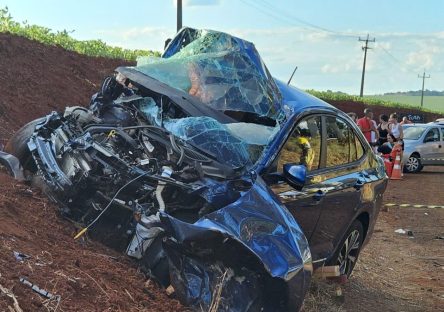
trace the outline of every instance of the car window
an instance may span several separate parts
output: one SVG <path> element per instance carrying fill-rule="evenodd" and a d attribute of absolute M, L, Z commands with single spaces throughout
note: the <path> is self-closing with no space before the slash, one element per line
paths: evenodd
<path fill-rule="evenodd" d="M 356 134 L 355 134 L 351 128 L 349 128 L 350 135 L 351 141 L 350 139 L 351 145 L 351 161 L 357 160 L 361 158 L 364 154 L 364 148 L 361 142 Z M 354 137 L 354 145 L 353 142 L 352 137 L 353 139 Z"/>
<path fill-rule="evenodd" d="M 444 140 L 444 128 L 441 128 L 441 135 L 443 142 Z"/>
<path fill-rule="evenodd" d="M 350 126 L 346 122 L 339 118 L 333 117 L 326 117 L 326 124 L 327 136 L 326 140 L 327 144 L 326 167 L 331 167 L 345 164 L 356 161 L 365 153 L 362 145 Z"/>
<path fill-rule="evenodd" d="M 435 142 L 440 140 L 440 134 L 438 129 L 437 128 L 433 128 L 429 130 L 429 131 L 426 135 L 424 139 L 424 142 Z"/>
<path fill-rule="evenodd" d="M 304 119 L 298 123 L 292 134 L 286 142 L 278 157 L 278 172 L 282 172 L 283 165 L 287 163 L 292 163 L 305 165 L 308 171 L 319 169 L 321 146 L 321 120 L 319 116 L 312 116 Z"/>
<path fill-rule="evenodd" d="M 420 138 L 426 129 L 426 127 L 414 126 L 411 126 L 403 128 L 403 137 L 404 139 L 417 140 Z"/>

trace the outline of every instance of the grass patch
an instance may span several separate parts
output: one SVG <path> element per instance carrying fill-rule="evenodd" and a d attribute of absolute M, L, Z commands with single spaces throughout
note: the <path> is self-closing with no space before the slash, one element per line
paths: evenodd
<path fill-rule="evenodd" d="M 421 96 L 413 95 L 377 95 L 373 96 L 366 96 L 366 98 L 378 99 L 380 100 L 401 103 L 413 108 L 420 109 Z M 424 108 L 439 112 L 444 112 L 444 96 L 424 96 L 423 101 L 423 106 Z"/>
<path fill-rule="evenodd" d="M 74 39 L 70 35 L 71 32 L 66 30 L 55 32 L 48 28 L 35 25 L 31 25 L 26 22 L 21 23 L 14 21 L 6 6 L 5 8 L 0 9 L 0 32 L 7 32 L 49 45 L 58 46 L 66 49 L 72 51 L 89 56 L 98 57 L 104 57 L 118 59 L 122 59 L 130 61 L 135 61 L 140 56 L 160 56 L 160 53 L 156 51 L 146 50 L 133 50 L 110 46 L 100 40 L 88 40 L 82 41 Z"/>
<path fill-rule="evenodd" d="M 305 298 L 303 307 L 302 312 L 347 312 L 342 306 L 341 300 L 344 297 L 336 297 L 336 289 L 338 285 L 334 283 L 329 283 L 324 280 L 312 279 L 310 289 Z"/>
<path fill-rule="evenodd" d="M 360 102 L 370 106 L 373 105 L 378 105 L 388 107 L 410 109 L 415 106 L 412 104 L 403 103 L 394 101 L 395 100 L 399 100 L 400 96 L 395 96 L 395 98 L 390 98 L 367 96 L 362 98 L 358 96 L 350 95 L 340 92 L 319 91 L 313 90 L 305 90 L 309 93 L 328 102 L 330 100 L 335 101 L 339 101 Z M 431 106 L 431 108 L 425 107 L 422 109 L 419 107 L 414 108 L 426 112 L 442 114 L 444 111 L 444 97 L 437 97 L 442 99 L 441 105 Z M 426 96 L 424 102 L 427 103 Z M 419 106 L 419 104 L 414 105 Z"/>

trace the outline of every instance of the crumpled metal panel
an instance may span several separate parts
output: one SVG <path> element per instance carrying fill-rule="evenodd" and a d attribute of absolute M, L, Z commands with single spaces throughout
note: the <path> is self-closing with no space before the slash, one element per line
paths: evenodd
<path fill-rule="evenodd" d="M 208 30 L 198 30 L 187 28 L 177 35 L 162 58 L 143 57 L 138 59 L 137 70 L 160 81 L 197 97 L 204 103 L 218 110 L 225 111 L 235 111 L 248 112 L 278 120 L 283 118 L 281 107 L 281 96 L 279 90 L 260 57 L 253 44 L 225 33 Z"/>
<path fill-rule="evenodd" d="M 205 216 L 193 224 L 186 223 L 165 214 L 161 218 L 172 232 L 172 236 L 180 243 L 186 244 L 194 241 L 207 240 L 220 234 L 234 239 L 240 242 L 254 254 L 263 264 L 266 270 L 271 276 L 289 280 L 301 271 L 311 268 L 311 256 L 307 240 L 293 217 L 270 191 L 263 180 L 258 177 L 254 185 L 237 200 L 227 206 Z"/>

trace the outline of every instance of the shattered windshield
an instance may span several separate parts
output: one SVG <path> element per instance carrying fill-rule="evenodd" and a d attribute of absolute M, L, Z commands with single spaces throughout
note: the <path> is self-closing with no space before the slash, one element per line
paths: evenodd
<path fill-rule="evenodd" d="M 275 120 L 281 120 L 284 115 L 281 108 L 281 95 L 273 79 L 252 43 L 240 39 L 224 33 L 207 30 L 197 30 L 189 28 L 184 28 L 169 45 L 162 58 L 144 57 L 138 59 L 137 70 L 162 82 L 196 97 L 204 104 L 223 112 L 231 111 L 251 113 L 261 117 L 265 117 Z"/>
<path fill-rule="evenodd" d="M 248 168 L 258 160 L 262 153 L 264 148 L 279 130 L 280 128 L 278 124 L 274 127 L 257 124 L 241 122 L 222 124 L 213 118 L 209 117 L 190 117 L 178 119 L 164 119 L 160 118 L 160 110 L 153 99 L 149 98 L 145 98 L 138 108 L 153 125 L 162 126 L 175 136 L 201 149 L 220 162 L 228 165 L 234 168 Z"/>
<path fill-rule="evenodd" d="M 231 113 L 246 114 L 259 118 L 228 124 L 222 124 L 210 117 L 192 117 L 165 120 L 159 117 L 159 106 L 153 101 L 146 102 L 141 109 L 152 123 L 163 127 L 174 135 L 214 156 L 219 161 L 236 168 L 243 167 L 253 164 L 258 160 L 264 148 L 280 128 L 279 123 L 283 120 L 285 115 L 281 107 L 282 99 L 279 90 L 253 44 L 224 33 L 208 30 L 197 30 L 185 27 L 172 40 L 161 58 L 145 57 L 139 58 L 136 70 L 155 79 L 198 98 L 202 104 L 227 114 Z M 264 124 L 256 120 L 268 120 Z"/>

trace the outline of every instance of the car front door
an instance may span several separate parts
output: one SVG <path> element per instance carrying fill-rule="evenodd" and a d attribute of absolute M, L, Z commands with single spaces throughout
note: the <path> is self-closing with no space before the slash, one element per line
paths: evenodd
<path fill-rule="evenodd" d="M 427 131 L 424 137 L 423 142 L 421 145 L 420 151 L 422 164 L 427 165 L 436 165 L 440 164 L 440 159 L 442 159 L 442 155 L 444 152 L 443 143 L 441 138 L 441 134 L 438 127 L 433 127 Z"/>
<path fill-rule="evenodd" d="M 315 177 L 320 165 L 321 145 L 321 117 L 318 115 L 305 118 L 298 122 L 292 133 L 288 138 L 274 162 L 274 166 L 263 177 L 273 192 L 278 196 L 280 200 L 287 208 L 294 217 L 300 226 L 309 241 L 315 229 L 321 210 L 321 203 L 325 194 L 316 182 Z M 307 181 L 302 189 L 299 190 L 290 185 L 287 180 L 282 177 L 283 165 L 287 163 L 296 164 L 304 164 L 307 168 Z"/>
<path fill-rule="evenodd" d="M 331 116 L 324 116 L 318 115 L 305 118 L 298 122 L 292 134 L 284 145 L 276 159 L 278 178 L 284 164 L 307 164 L 307 177 L 305 185 L 300 190 L 293 187 L 285 178 L 277 179 L 268 179 L 265 174 L 265 179 L 272 190 L 286 206 L 295 218 L 309 241 L 314 262 L 330 257 L 336 248 L 352 221 L 357 209 L 362 208 L 361 196 L 364 190 L 368 188 L 369 177 L 361 160 L 365 156 L 365 151 L 361 142 L 350 125 L 342 119 Z M 313 152 L 313 160 L 308 162 L 303 159 L 307 153 L 303 151 L 303 144 L 307 140 Z M 373 204 L 369 200 L 369 205 Z"/>

